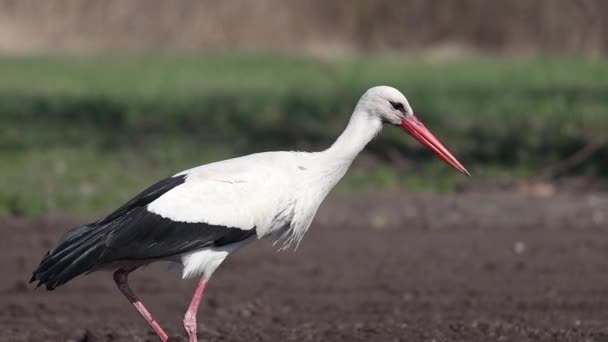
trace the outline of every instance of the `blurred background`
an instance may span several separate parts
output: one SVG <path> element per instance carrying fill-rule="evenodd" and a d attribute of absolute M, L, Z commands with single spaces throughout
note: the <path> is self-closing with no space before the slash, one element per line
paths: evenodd
<path fill-rule="evenodd" d="M 608 53 L 608 4 L 602 1 L 427 1 L 356 1 L 348 6 L 328 1 L 94 1 L 0 1 L 0 151 L 2 158 L 0 213 L 15 215 L 38 215 L 56 211 L 87 214 L 107 210 L 153 180 L 185 168 L 221 158 L 270 149 L 316 150 L 326 148 L 343 128 L 359 96 L 369 87 L 387 83 L 404 91 L 418 114 L 475 175 L 472 181 L 462 179 L 397 130 L 387 129 L 366 151 L 341 185 L 342 189 L 378 188 L 442 191 L 534 180 L 549 182 L 577 176 L 600 181 L 608 173 L 608 152 L 605 138 L 608 125 L 608 65 L 603 57 Z"/>
<path fill-rule="evenodd" d="M 432 327 L 406 335 L 436 331 L 429 338 L 473 341 L 504 333 L 517 342 L 535 334 L 548 340 L 554 334 L 577 341 L 608 338 L 608 300 L 606 296 L 608 195 L 608 1 L 596 0 L 425 0 L 290 1 L 133 0 L 0 0 L 0 215 L 17 274 L 26 274 L 66 227 L 107 213 L 153 182 L 187 168 L 225 158 L 266 150 L 320 150 L 329 146 L 345 126 L 360 95 L 371 86 L 386 84 L 404 91 L 416 113 L 474 175 L 469 180 L 448 167 L 403 132 L 389 127 L 366 149 L 320 211 L 308 245 L 305 239 L 301 252 L 287 259 L 277 278 L 310 274 L 326 279 L 325 286 L 338 292 L 360 283 L 356 272 L 375 271 L 368 288 L 381 289 L 372 305 L 362 295 L 342 301 L 361 304 L 335 313 L 346 320 L 342 334 L 352 341 L 361 317 L 348 318 L 351 312 L 366 312 L 385 326 L 366 340 L 386 340 L 403 332 L 394 298 L 403 298 L 408 328 L 419 326 L 407 320 L 417 314 Z M 227 331 L 221 322 L 242 315 L 242 304 L 257 317 L 267 317 L 272 327 L 249 328 L 252 335 L 271 328 L 275 337 L 318 340 L 327 335 L 304 335 L 306 328 L 293 322 L 280 325 L 258 304 L 218 286 L 218 301 L 235 305 L 222 315 L 213 302 L 203 309 L 219 319 L 204 336 Z M 277 300 L 281 308 L 303 304 L 281 292 L 275 283 L 251 280 L 248 292 L 269 288 L 268 300 Z M 26 283 L 5 281 L 4 290 L 30 301 Z M 331 269 L 354 270 L 350 276 L 301 263 L 303 253 L 317 265 L 335 262 Z M 383 247 L 402 236 L 405 255 L 386 254 Z M 76 288 L 94 289 L 99 297 L 115 289 L 77 280 Z M 12 314 L 23 317 L 37 315 L 16 299 Z M 370 306 L 381 304 L 382 312 L 392 312 L 396 321 L 386 322 Z M 502 319 L 528 309 L 527 321 Z M 315 292 L 291 288 L 313 302 Z M 353 259 L 323 255 L 332 248 Z M 306 322 L 335 311 L 324 312 L 300 317 Z M 68 312 L 52 311 L 44 317 L 71 317 Z M 112 310 L 131 311 L 120 300 Z M 219 285 L 233 277 L 228 271 L 217 280 Z M 250 269 L 237 262 L 234 266 L 243 274 Z M 274 269 L 262 268 L 259 274 L 273 275 Z M 96 321 L 80 324 L 97 330 Z M 50 297 L 34 297 L 41 303 L 49 303 Z M 21 339 L 33 340 L 23 328 Z M 369 258 L 355 259 L 362 249 Z M 15 327 L 28 322 L 7 320 Z M 346 265 L 356 261 L 358 271 Z"/>

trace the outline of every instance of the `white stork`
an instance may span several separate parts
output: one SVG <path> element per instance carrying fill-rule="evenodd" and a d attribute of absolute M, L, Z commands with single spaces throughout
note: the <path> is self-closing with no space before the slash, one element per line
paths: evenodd
<path fill-rule="evenodd" d="M 197 341 L 197 311 L 208 281 L 214 272 L 227 256 L 250 242 L 273 235 L 284 249 L 298 244 L 309 227 L 321 202 L 343 176 L 359 152 L 381 131 L 383 123 L 400 127 L 458 171 L 468 175 L 467 171 L 418 119 L 404 95 L 392 87 L 378 86 L 367 90 L 357 104 L 346 128 L 332 146 L 322 152 L 264 152 L 213 163 L 186 170 L 153 185 L 104 218 L 75 228 L 67 232 L 52 251 L 48 252 L 34 272 L 31 280 L 51 290 L 79 275 L 101 270 L 114 270 L 114 279 L 119 289 L 140 313 L 162 341 L 168 341 L 168 336 L 129 287 L 128 274 L 138 268 L 156 261 L 171 261 L 181 265 L 183 278 L 201 277 L 183 321 L 190 342 Z"/>

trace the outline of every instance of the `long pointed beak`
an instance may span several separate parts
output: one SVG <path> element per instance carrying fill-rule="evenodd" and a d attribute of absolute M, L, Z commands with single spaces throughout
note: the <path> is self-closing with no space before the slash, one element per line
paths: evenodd
<path fill-rule="evenodd" d="M 416 116 L 412 115 L 402 120 L 400 127 L 406 132 L 412 136 L 422 144 L 429 149 L 450 166 L 462 173 L 470 177 L 469 173 L 462 165 L 443 145 L 424 125 Z"/>

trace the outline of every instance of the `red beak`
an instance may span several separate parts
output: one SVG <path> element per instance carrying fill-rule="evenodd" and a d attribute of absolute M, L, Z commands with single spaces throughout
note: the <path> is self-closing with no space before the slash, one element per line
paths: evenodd
<path fill-rule="evenodd" d="M 402 120 L 400 127 L 409 134 L 451 166 L 460 172 L 470 177 L 469 173 L 461 164 L 423 124 L 416 116 L 412 115 Z"/>

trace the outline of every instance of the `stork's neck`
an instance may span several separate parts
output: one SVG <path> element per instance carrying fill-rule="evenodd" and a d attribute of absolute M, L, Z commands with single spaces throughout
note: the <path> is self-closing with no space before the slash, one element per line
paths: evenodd
<path fill-rule="evenodd" d="M 376 117 L 361 109 L 357 106 L 346 128 L 330 148 L 324 151 L 324 154 L 337 161 L 344 161 L 351 162 L 363 149 L 382 129 L 382 122 Z"/>
<path fill-rule="evenodd" d="M 345 174 L 354 159 L 366 145 L 382 129 L 382 122 L 377 118 L 362 110 L 355 110 L 346 128 L 331 147 L 321 152 L 303 154 L 310 160 L 313 167 L 300 169 L 302 177 L 297 184 L 298 188 L 293 203 L 295 209 L 290 211 L 293 215 L 285 241 L 285 246 L 298 243 L 308 228 L 320 204 L 329 192 Z"/>

